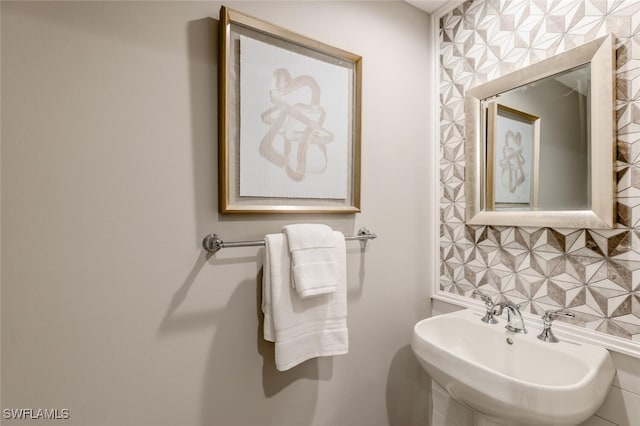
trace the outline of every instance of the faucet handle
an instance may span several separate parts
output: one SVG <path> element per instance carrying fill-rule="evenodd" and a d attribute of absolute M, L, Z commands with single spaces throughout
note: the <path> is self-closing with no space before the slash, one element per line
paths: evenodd
<path fill-rule="evenodd" d="M 549 324 L 555 319 L 560 316 L 568 317 L 572 318 L 576 317 L 574 313 L 568 310 L 564 309 L 560 309 L 556 310 L 546 310 L 542 317 L 543 322 L 547 323 L 548 322 Z"/>
<path fill-rule="evenodd" d="M 479 296 L 479 298 L 488 306 L 486 307 L 493 306 L 493 304 L 494 304 L 492 299 L 491 296 L 490 296 L 478 289 L 474 289 L 473 293 L 472 291 L 472 296 Z"/>
<path fill-rule="evenodd" d="M 555 343 L 560 340 L 553 334 L 551 328 L 553 320 L 560 316 L 573 318 L 576 316 L 573 312 L 563 309 L 559 309 L 557 310 L 548 310 L 543 314 L 542 319 L 544 328 L 542 332 L 536 337 L 539 339 L 546 342 L 550 342 Z"/>
<path fill-rule="evenodd" d="M 486 323 L 491 324 L 497 324 L 498 322 L 495 317 L 494 309 L 495 305 L 491 297 L 485 293 L 484 293 L 478 289 L 474 289 L 472 293 L 472 297 L 475 296 L 479 296 L 481 300 L 485 303 L 486 307 L 486 313 L 481 320 Z"/>

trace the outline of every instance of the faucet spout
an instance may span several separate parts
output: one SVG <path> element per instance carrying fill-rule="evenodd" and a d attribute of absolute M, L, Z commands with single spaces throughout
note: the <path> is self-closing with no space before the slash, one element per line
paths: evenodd
<path fill-rule="evenodd" d="M 503 310 L 506 309 L 507 311 L 507 325 L 504 327 L 509 331 L 521 333 L 527 333 L 523 318 L 520 311 L 519 306 L 514 304 L 513 302 L 508 301 L 506 302 L 502 302 L 495 304 L 494 311 L 495 309 L 495 315 L 499 316 L 502 315 Z"/>

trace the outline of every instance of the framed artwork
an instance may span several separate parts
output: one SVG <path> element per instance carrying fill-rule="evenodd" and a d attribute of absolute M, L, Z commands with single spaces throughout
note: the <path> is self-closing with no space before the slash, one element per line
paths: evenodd
<path fill-rule="evenodd" d="M 289 31 L 222 6 L 220 11 L 221 43 L 219 63 L 219 211 L 223 213 L 360 213 L 360 161 L 361 57 Z"/>
<path fill-rule="evenodd" d="M 538 205 L 538 198 L 540 134 L 540 118 L 536 116 L 494 102 L 487 107 L 487 208 L 494 210 L 520 208 L 534 211 Z"/>

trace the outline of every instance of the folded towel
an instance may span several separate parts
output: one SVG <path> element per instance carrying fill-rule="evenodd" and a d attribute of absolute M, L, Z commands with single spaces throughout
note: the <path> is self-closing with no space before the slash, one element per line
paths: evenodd
<path fill-rule="evenodd" d="M 295 224 L 291 225 L 284 225 L 283 230 L 287 235 L 289 248 L 292 252 L 298 250 L 319 248 L 322 247 L 335 247 L 336 244 L 332 228 L 326 225 L 320 224 Z"/>
<path fill-rule="evenodd" d="M 318 224 L 295 224 L 282 227 L 286 235 L 292 261 L 293 284 L 301 298 L 305 298 L 335 292 L 337 288 L 338 272 L 336 257 L 341 255 L 336 245 L 336 241 L 333 230 L 329 226 Z"/>
<path fill-rule="evenodd" d="M 265 236 L 265 258 L 263 276 L 264 339 L 275 342 L 275 356 L 276 368 L 280 371 L 285 371 L 313 357 L 338 355 L 348 353 L 348 332 L 346 320 L 347 311 L 346 290 L 346 251 L 343 234 L 335 231 L 334 236 L 335 243 L 344 254 L 336 259 L 338 275 L 337 290 L 333 293 L 306 299 L 301 299 L 291 286 L 290 263 L 290 255 L 287 239 L 283 234 L 271 234 Z"/>

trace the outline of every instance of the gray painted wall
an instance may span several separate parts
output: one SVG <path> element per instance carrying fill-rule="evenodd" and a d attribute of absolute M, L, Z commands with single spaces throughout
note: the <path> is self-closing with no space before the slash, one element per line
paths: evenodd
<path fill-rule="evenodd" d="M 428 151 L 430 95 L 427 81 L 431 62 L 428 16 L 403 2 L 230 2 L 225 5 L 363 56 L 362 163 L 362 215 L 220 216 L 217 212 L 217 54 L 219 2 L 2 2 L 2 391 L 2 408 L 68 408 L 72 417 L 64 425 L 100 426 L 123 425 L 423 425 L 428 415 L 427 387 L 409 346 L 413 323 L 428 314 L 427 256 L 424 241 L 431 238 L 427 219 L 435 207 L 426 205 Z M 214 230 L 228 240 L 257 239 L 292 222 L 322 222 L 349 235 L 365 224 L 380 236 L 365 247 L 353 242 L 348 244 L 349 355 L 310 361 L 284 374 L 274 371 L 272 344 L 262 341 L 258 302 L 261 250 L 257 248 L 228 249 L 208 259 L 199 248 L 203 235 Z M 3 425 L 28 423 L 3 419 Z"/>

